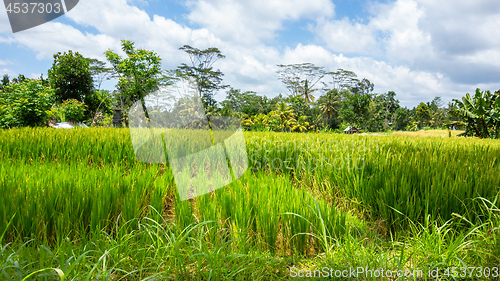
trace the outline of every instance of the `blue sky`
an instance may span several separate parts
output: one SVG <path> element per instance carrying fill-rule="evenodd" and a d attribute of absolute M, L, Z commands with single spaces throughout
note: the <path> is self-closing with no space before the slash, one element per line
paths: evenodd
<path fill-rule="evenodd" d="M 226 0 L 129 0 L 80 0 L 79 4 L 67 14 L 49 23 L 12 35 L 4 5 L 0 11 L 0 73 L 16 76 L 20 73 L 32 77 L 45 76 L 52 63 L 52 54 L 69 50 L 77 51 L 86 56 L 105 60 L 103 53 L 106 49 L 120 50 L 120 39 L 134 40 L 137 47 L 153 50 L 162 57 L 164 69 L 173 69 L 188 58 L 179 48 L 186 44 L 200 48 L 217 47 L 226 55 L 226 59 L 218 61 L 215 66 L 225 73 L 224 82 L 243 91 L 249 90 L 271 97 L 287 91 L 277 79 L 277 64 L 310 62 L 331 71 L 341 68 L 356 72 L 359 78 L 367 78 L 375 84 L 375 93 L 395 91 L 402 105 L 412 107 L 423 101 L 430 101 L 436 96 L 441 96 L 446 103 L 478 88 L 494 91 L 500 89 L 500 8 L 496 0 L 458 1 L 406 0 L 384 1 L 368 0 L 335 1 L 325 0 L 260 0 L 248 1 Z M 113 89 L 115 83 L 106 83 L 105 88 Z M 217 97 L 220 101 L 226 94 L 221 93 Z"/>

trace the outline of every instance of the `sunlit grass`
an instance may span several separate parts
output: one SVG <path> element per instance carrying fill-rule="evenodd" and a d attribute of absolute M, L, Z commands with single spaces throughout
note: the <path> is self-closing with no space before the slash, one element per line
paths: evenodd
<path fill-rule="evenodd" d="M 401 136 L 420 137 L 450 137 L 450 133 L 451 133 L 451 137 L 456 137 L 460 134 L 466 132 L 463 130 L 438 130 L 432 129 L 434 130 L 430 130 L 408 131 L 399 131 L 391 132 L 390 135 L 395 136 Z"/>
<path fill-rule="evenodd" d="M 0 279 L 19 280 L 26 277 L 47 280 L 61 279 L 70 280 L 152 280 L 161 279 L 228 280 L 243 279 L 268 280 L 287 277 L 291 268 L 311 269 L 329 266 L 341 269 L 349 265 L 406 269 L 451 266 L 494 266 L 499 264 L 500 218 L 498 199 L 500 183 L 499 176 L 500 142 L 493 140 L 447 137 L 448 131 L 422 131 L 423 134 L 446 137 L 415 138 L 393 135 L 387 136 L 281 133 L 245 133 L 250 169 L 238 180 L 225 187 L 191 200 L 180 201 L 169 164 L 144 164 L 135 159 L 128 129 L 99 128 L 66 130 L 24 128 L 0 131 Z"/>

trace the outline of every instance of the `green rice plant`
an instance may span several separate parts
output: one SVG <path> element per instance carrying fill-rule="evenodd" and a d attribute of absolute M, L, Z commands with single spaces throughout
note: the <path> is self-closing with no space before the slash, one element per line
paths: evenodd
<path fill-rule="evenodd" d="M 180 205 L 182 211 L 187 210 L 187 216 L 177 216 L 180 225 L 186 224 L 182 220 L 190 221 L 194 218 L 199 221 L 217 221 L 220 229 L 227 229 L 226 233 L 218 231 L 213 237 L 232 235 L 227 237 L 231 241 L 230 246 L 239 252 L 248 253 L 249 243 L 272 253 L 279 251 L 285 253 L 289 251 L 302 254 L 313 252 L 315 247 L 319 250 L 319 246 L 314 245 L 318 243 L 311 240 L 295 234 L 307 232 L 311 226 L 318 228 L 322 227 L 327 229 L 333 236 L 347 231 L 345 215 L 323 201 L 315 202 L 325 216 L 323 220 L 316 219 L 315 211 L 307 206 L 315 203 L 314 198 L 307 191 L 294 188 L 290 183 L 288 176 L 275 176 L 263 173 L 244 175 L 241 180 L 234 182 L 226 188 L 217 190 L 213 193 L 201 196 L 190 202 L 186 201 L 176 202 L 176 213 Z M 310 224 L 281 214 L 292 211 L 308 219 Z M 187 206 L 194 206 L 190 209 L 185 209 Z"/>
<path fill-rule="evenodd" d="M 269 280 L 273 275 L 247 273 L 260 265 L 277 264 L 260 259 L 279 256 L 342 268 L 346 264 L 368 266 L 390 266 L 403 269 L 411 266 L 478 265 L 486 257 L 490 266 L 498 264 L 500 233 L 498 202 L 500 180 L 496 175 L 499 165 L 500 144 L 494 140 L 315 134 L 245 133 L 250 168 L 241 178 L 222 188 L 187 201 L 180 200 L 169 164 L 145 164 L 136 159 L 127 129 L 101 128 L 58 130 L 47 128 L 0 129 L 0 242 L 2 251 L 0 269 L 10 274 L 9 278 L 23 278 L 30 274 L 55 277 L 54 267 L 62 270 L 66 278 L 120 278 L 134 280 L 162 278 L 209 279 L 237 278 L 235 272 Z M 73 253 L 76 244 L 85 247 Z M 30 245 L 44 245 L 53 255 L 43 248 Z M 69 271 L 68 261 L 76 265 Z M 73 263 L 86 252 L 85 258 Z"/>
<path fill-rule="evenodd" d="M 72 163 L 81 162 L 90 165 L 95 165 L 114 164 L 118 163 L 131 167 L 139 163 L 135 158 L 129 135 L 128 129 L 100 128 L 75 129 L 67 130 L 59 130 L 51 128 L 15 128 L 7 130 L 0 130 L 0 159 L 6 158 L 27 163 L 34 161 L 39 162 L 53 161 L 60 163 Z"/>
<path fill-rule="evenodd" d="M 247 145 L 251 167 L 255 170 L 269 170 L 278 173 L 290 173 L 302 179 L 314 178 L 316 182 L 330 180 L 329 186 L 338 188 L 335 192 L 342 192 L 333 197 L 342 197 L 361 203 L 362 211 L 375 218 L 383 218 L 391 229 L 409 226 L 406 219 L 423 222 L 428 213 L 434 218 L 450 219 L 453 213 L 463 213 L 472 208 L 472 198 L 478 197 L 493 198 L 499 191 L 500 182 L 494 171 L 499 168 L 498 156 L 500 156 L 499 144 L 490 140 L 388 137 L 309 134 L 300 138 L 293 134 L 251 133 Z M 320 190 L 324 195 L 328 190 Z"/>
<path fill-rule="evenodd" d="M 376 218 L 383 218 L 392 229 L 407 225 L 399 212 L 414 220 L 423 221 L 427 214 L 449 220 L 453 213 L 464 213 L 472 199 L 479 196 L 490 199 L 498 193 L 499 180 L 494 176 L 494 172 L 499 166 L 498 158 L 499 154 L 498 144 L 492 140 L 420 138 L 332 135 L 328 134 L 305 134 L 246 133 L 247 146 L 251 168 L 255 171 L 268 170 L 277 173 L 285 173 L 308 179 L 315 178 L 317 183 L 328 179 L 331 186 L 336 187 L 337 196 L 351 199 L 361 203 L 364 211 Z M 22 128 L 0 131 L 1 152 L 0 157 L 24 163 L 43 163 L 47 162 L 66 163 L 85 163 L 90 166 L 115 165 L 126 167 L 133 167 L 143 165 L 136 160 L 128 135 L 127 129 L 97 128 L 82 130 L 62 130 Z M 320 191 L 328 195 L 326 190 Z"/>
<path fill-rule="evenodd" d="M 0 197 L 1 206 L 0 211 L 0 232 L 5 233 L 4 238 L 9 241 L 16 237 L 48 238 L 52 240 L 72 234 L 75 238 L 94 230 L 109 227 L 119 215 L 126 221 L 146 215 L 143 210 L 150 205 L 152 197 L 157 208 L 162 209 L 161 203 L 164 194 L 168 194 L 173 182 L 171 175 L 166 174 L 159 176 L 157 167 L 153 166 L 147 169 L 140 166 L 131 170 L 118 167 L 89 168 L 84 163 L 65 166 L 54 164 L 35 165 L 31 166 L 19 163 L 4 162 L 0 162 L 0 190 L 5 196 Z M 12 218 L 11 226 L 7 227 Z"/>

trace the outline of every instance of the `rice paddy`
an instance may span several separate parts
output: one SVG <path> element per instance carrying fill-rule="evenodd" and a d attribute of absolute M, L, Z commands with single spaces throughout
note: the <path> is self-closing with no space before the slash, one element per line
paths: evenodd
<path fill-rule="evenodd" d="M 351 267 L 384 268 L 428 271 L 439 268 L 442 277 L 447 280 L 444 269 L 450 267 L 500 267 L 500 213 L 498 199 L 500 183 L 500 145 L 499 141 L 468 138 L 411 138 L 403 136 L 365 136 L 355 135 L 245 132 L 249 168 L 241 178 L 222 188 L 190 200 L 180 200 L 169 164 L 147 164 L 136 160 L 128 129 L 97 128 L 64 130 L 41 128 L 0 130 L 0 279 L 11 280 L 186 280 L 263 280 L 290 279 L 296 271 L 308 272 L 326 267 L 341 270 Z M 360 276 L 361 280 L 381 279 L 373 276 Z M 426 274 L 423 279 L 436 280 Z"/>

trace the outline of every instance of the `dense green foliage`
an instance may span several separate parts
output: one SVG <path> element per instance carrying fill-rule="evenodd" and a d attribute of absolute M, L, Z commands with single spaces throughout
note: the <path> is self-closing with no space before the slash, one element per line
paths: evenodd
<path fill-rule="evenodd" d="M 233 88 L 223 83 L 223 73 L 214 66 L 217 61 L 225 57 L 219 49 L 214 47 L 201 49 L 187 45 L 179 48 L 189 56 L 189 63 L 183 63 L 173 70 L 165 71 L 161 69 L 161 59 L 155 52 L 136 48 L 133 41 L 122 40 L 122 49 L 127 56 L 123 58 L 111 49 L 104 53 L 111 67 L 104 62 L 90 58 L 85 58 L 77 52 L 58 53 L 54 55 L 54 63 L 48 74 L 51 86 L 55 91 L 57 103 L 52 105 L 55 113 L 62 102 L 68 99 L 75 99 L 86 104 L 85 123 L 96 126 L 110 125 L 112 107 L 119 107 L 123 114 L 122 123 L 128 124 L 127 110 L 133 103 L 153 94 L 161 86 L 168 85 L 179 79 L 188 79 L 196 83 L 197 92 L 203 103 L 208 116 L 232 116 L 240 119 L 246 130 L 259 131 L 282 131 L 307 132 L 329 131 L 342 132 L 347 126 L 353 126 L 363 131 L 377 132 L 395 130 L 417 130 L 427 128 L 451 128 L 468 126 L 468 135 L 484 137 L 497 135 L 497 114 L 495 109 L 483 116 L 481 112 L 476 112 L 469 106 L 465 108 L 463 103 L 457 100 L 444 106 L 439 96 L 428 102 L 421 102 L 417 107 L 411 108 L 401 107 L 395 92 L 373 93 L 375 85 L 367 79 L 359 77 L 352 71 L 341 69 L 327 72 L 326 68 L 309 63 L 278 65 L 277 78 L 289 89 L 290 94 L 286 96 L 280 94 L 272 98 L 261 96 L 257 93 Z M 112 78 L 119 78 L 114 92 L 100 90 L 102 82 Z M 214 98 L 214 94 L 228 87 L 226 99 L 218 103 Z M 480 119 L 480 126 L 487 126 L 489 130 L 476 131 L 473 115 Z M 8 76 L 4 76 L 0 85 L 2 92 L 10 82 Z M 484 102 L 494 107 L 494 99 Z M 26 78 L 20 74 L 16 84 Z M 41 76 L 40 81 L 44 86 L 45 80 Z M 18 123 L 9 126 L 23 126 Z M 52 118 L 53 123 L 60 120 Z M 483 118 L 487 123 L 481 123 Z"/>
<path fill-rule="evenodd" d="M 104 53 L 111 64 L 115 73 L 119 77 L 117 87 L 119 91 L 119 97 L 122 108 L 126 109 L 130 107 L 133 103 L 142 99 L 149 94 L 156 90 L 163 80 L 161 73 L 161 59 L 155 52 L 142 49 L 136 49 L 133 42 L 126 40 L 122 40 L 122 49 L 125 53 L 127 57 L 123 58 L 113 51 L 109 50 Z"/>
<path fill-rule="evenodd" d="M 75 99 L 82 102 L 86 99 L 86 97 L 92 94 L 93 88 L 93 83 L 88 60 L 83 57 L 80 53 L 69 50 L 67 53 L 58 53 L 54 55 L 54 61 L 52 66 L 48 71 L 49 79 L 52 87 L 55 91 L 55 96 L 58 103 L 68 99 Z"/>
<path fill-rule="evenodd" d="M 69 99 L 64 101 L 61 105 L 59 110 L 61 117 L 63 121 L 73 121 L 80 122 L 84 120 L 85 120 L 86 105 L 85 104 L 74 99 Z"/>
<path fill-rule="evenodd" d="M 54 101 L 54 92 L 50 87 L 43 85 L 43 81 L 31 79 L 26 79 L 19 82 L 6 84 L 0 94 L 0 128 L 8 128 L 26 126 L 37 126 L 44 125 L 48 117 L 47 111 L 49 110 Z"/>
<path fill-rule="evenodd" d="M 460 100 L 454 100 L 457 106 L 453 111 L 453 113 L 467 122 L 467 129 L 464 135 L 474 136 L 482 138 L 489 138 L 487 137 L 500 138 L 500 91 L 498 91 L 493 94 L 489 91 L 480 91 L 480 89 L 476 89 L 475 95 L 471 97 L 469 93 Z"/>

